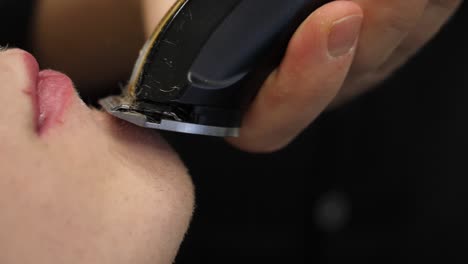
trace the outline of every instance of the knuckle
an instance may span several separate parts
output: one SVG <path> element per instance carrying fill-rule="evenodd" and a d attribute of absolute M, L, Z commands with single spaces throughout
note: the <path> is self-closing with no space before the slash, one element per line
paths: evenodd
<path fill-rule="evenodd" d="M 401 34 L 401 33 L 405 34 L 413 27 L 414 27 L 422 16 L 427 6 L 427 0 L 417 0 L 409 1 L 393 0 L 391 1 L 378 1 L 369 6 L 366 10 L 366 16 L 370 17 L 368 21 L 385 30 L 394 30 Z M 367 25 L 370 27 L 375 27 L 372 25 Z"/>
<path fill-rule="evenodd" d="M 290 95 L 292 91 L 289 87 L 289 82 L 284 82 L 283 78 L 278 78 L 280 75 L 278 71 L 274 71 L 265 81 L 264 84 L 259 93 L 257 97 L 262 103 L 269 107 L 277 107 L 284 103 Z"/>
<path fill-rule="evenodd" d="M 381 2 L 372 9 L 367 11 L 368 18 L 365 28 L 364 36 L 360 44 L 353 64 L 352 73 L 360 75 L 378 70 L 392 55 L 402 42 L 415 28 L 423 17 L 425 9 L 427 5 L 427 1 L 417 0 L 419 1 L 391 1 Z"/>
<path fill-rule="evenodd" d="M 414 10 L 410 10 L 403 12 L 391 12 L 393 13 L 388 16 L 388 28 L 397 32 L 403 35 L 405 35 L 411 31 L 415 25 L 416 25 L 420 18 L 422 14 L 422 9 L 412 9 Z"/>
<path fill-rule="evenodd" d="M 287 102 L 289 97 L 291 96 L 291 92 L 292 92 L 289 86 L 287 85 L 278 85 L 274 87 L 276 89 L 271 89 L 270 92 L 264 94 L 261 98 L 264 104 L 269 107 L 274 107 L 276 108 L 282 105 Z"/>

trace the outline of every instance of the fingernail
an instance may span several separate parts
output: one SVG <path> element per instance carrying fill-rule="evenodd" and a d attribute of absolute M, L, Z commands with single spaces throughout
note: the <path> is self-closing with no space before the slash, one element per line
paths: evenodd
<path fill-rule="evenodd" d="M 334 22 L 330 31 L 328 39 L 328 46 L 329 54 L 333 57 L 340 57 L 350 53 L 355 46 L 360 32 L 363 18 L 359 15 L 353 15 L 341 19 Z"/>

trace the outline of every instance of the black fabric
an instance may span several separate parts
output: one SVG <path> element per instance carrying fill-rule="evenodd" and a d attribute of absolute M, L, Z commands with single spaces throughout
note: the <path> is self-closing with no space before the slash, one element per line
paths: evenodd
<path fill-rule="evenodd" d="M 0 0 L 0 46 L 16 47 L 28 50 L 30 48 L 29 37 L 30 24 L 33 12 L 33 10 L 36 0 Z"/>

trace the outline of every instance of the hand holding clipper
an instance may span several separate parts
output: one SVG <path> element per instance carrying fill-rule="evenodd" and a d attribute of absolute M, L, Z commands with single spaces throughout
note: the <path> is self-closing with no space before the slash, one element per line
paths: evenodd
<path fill-rule="evenodd" d="M 225 137 L 230 136 L 237 136 L 244 112 L 269 74 L 279 65 L 291 36 L 308 15 L 327 1 L 319 0 L 220 0 L 178 0 L 168 12 L 142 50 L 129 83 L 122 96 L 112 97 L 101 100 L 101 105 L 112 115 L 143 127 L 186 133 Z"/>

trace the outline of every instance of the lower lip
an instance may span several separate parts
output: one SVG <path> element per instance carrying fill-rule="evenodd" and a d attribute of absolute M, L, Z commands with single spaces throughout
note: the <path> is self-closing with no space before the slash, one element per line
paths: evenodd
<path fill-rule="evenodd" d="M 36 92 L 38 113 L 37 118 L 38 131 L 40 135 L 43 134 L 53 127 L 64 123 L 64 113 L 71 103 L 74 92 L 74 87 L 70 78 L 63 74 L 52 70 L 45 70 L 38 73 Z"/>

